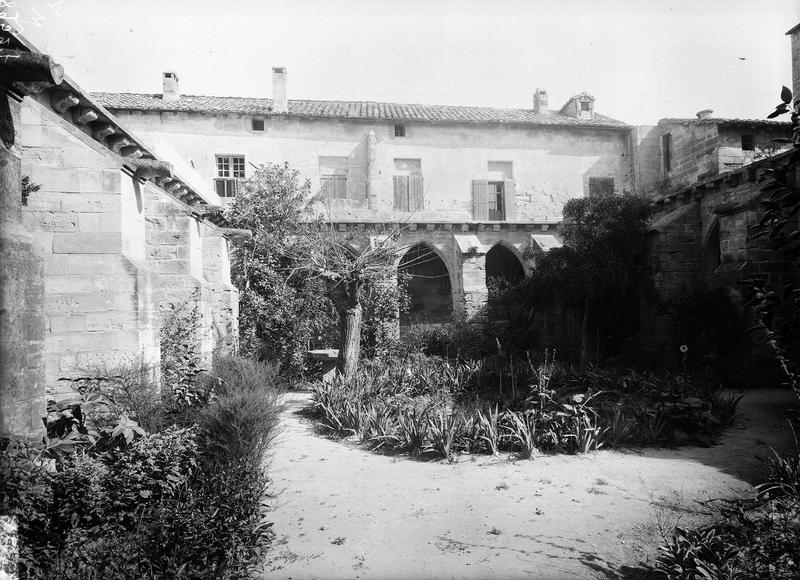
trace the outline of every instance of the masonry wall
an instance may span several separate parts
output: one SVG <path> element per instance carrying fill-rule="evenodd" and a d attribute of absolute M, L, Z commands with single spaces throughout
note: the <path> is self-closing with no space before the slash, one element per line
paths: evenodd
<path fill-rule="evenodd" d="M 757 237 L 753 228 L 761 218 L 760 200 L 762 196 L 757 171 L 746 171 L 697 185 L 695 195 L 685 194 L 660 203 L 652 221 L 649 237 L 650 259 L 656 295 L 643 296 L 642 321 L 643 344 L 652 358 L 668 366 L 676 367 L 681 363 L 680 344 L 690 345 L 691 360 L 732 384 L 751 386 L 774 384 L 780 375 L 771 349 L 760 341 L 758 333 L 748 333 L 744 330 L 756 324 L 754 313 L 745 303 L 743 280 L 761 278 L 777 291 L 781 291 L 786 283 L 800 281 L 800 276 L 780 254 L 768 247 L 768 237 Z M 713 323 L 714 311 L 723 317 Z M 687 312 L 693 312 L 693 320 L 686 320 Z M 723 304 L 714 292 L 721 293 Z"/>
<path fill-rule="evenodd" d="M 796 26 L 791 34 L 790 33 L 791 43 L 792 72 L 793 86 L 793 96 L 795 99 L 800 98 L 800 30 Z"/>
<path fill-rule="evenodd" d="M 668 133 L 672 136 L 671 170 L 667 172 L 662 163 L 662 177 L 667 188 L 675 188 L 687 185 L 697 180 L 699 176 L 711 172 L 716 173 L 718 169 L 718 162 L 717 149 L 719 145 L 719 136 L 716 124 L 700 124 L 692 122 L 685 124 L 672 124 L 660 126 L 661 135 Z"/>
<path fill-rule="evenodd" d="M 203 275 L 206 284 L 207 298 L 210 308 L 210 318 L 212 350 L 228 354 L 238 353 L 238 339 L 239 293 L 231 281 L 230 259 L 231 253 L 231 242 L 220 234 L 219 229 L 201 222 L 200 231 L 202 242 L 202 253 Z"/>
<path fill-rule="evenodd" d="M 142 182 L 128 171 L 123 160 L 37 100 L 25 99 L 19 112 L 18 137 L 22 159 L 20 170 L 42 189 L 30 195 L 21 217 L 41 257 L 42 269 L 33 275 L 43 287 L 43 302 L 39 309 L 43 347 L 40 357 L 44 367 L 43 380 L 51 396 L 74 391 L 75 380 L 105 376 L 119 366 L 141 361 L 159 367 L 161 343 L 160 332 L 172 309 L 182 304 L 199 312 L 195 351 L 207 364 L 215 347 L 236 348 L 238 294 L 230 282 L 228 241 L 219 228 L 192 216 L 192 209 L 149 182 Z"/>
<path fill-rule="evenodd" d="M 392 123 L 297 118 L 276 116 L 265 118 L 265 131 L 252 131 L 250 116 L 191 113 L 118 111 L 119 115 L 140 133 L 154 141 L 163 140 L 191 161 L 211 187 L 215 173 L 215 155 L 244 155 L 248 175 L 253 171 L 249 163 L 287 162 L 311 180 L 314 193 L 320 190 L 320 157 L 346 157 L 348 170 L 347 200 L 332 200 L 330 207 L 334 220 L 404 220 L 409 216 L 393 212 L 393 179 L 396 159 L 420 159 L 424 185 L 425 208 L 413 215 L 417 221 L 472 221 L 472 180 L 496 178 L 489 174 L 488 161 L 512 162 L 519 221 L 554 222 L 561 220 L 561 210 L 566 200 L 588 194 L 589 177 L 612 177 L 618 192 L 632 189 L 633 178 L 627 131 L 583 128 L 453 124 L 405 124 L 406 137 L 395 137 Z M 370 150 L 370 131 L 375 136 Z"/>
<path fill-rule="evenodd" d="M 791 138 L 791 132 L 789 128 L 766 128 L 719 127 L 719 136 L 718 171 L 722 173 L 737 169 L 769 154 L 774 154 L 779 151 L 788 148 L 786 144 L 775 143 L 775 138 Z M 742 138 L 743 134 L 753 135 L 755 150 L 742 150 Z"/>
<path fill-rule="evenodd" d="M 201 223 L 193 215 L 188 215 L 180 202 L 163 194 L 154 187 L 148 187 L 145 193 L 144 204 L 147 215 L 146 222 L 145 245 L 147 259 L 158 273 L 155 298 L 162 325 L 183 326 L 191 344 L 191 348 L 199 357 L 200 364 L 206 366 L 210 365 L 214 342 L 212 327 L 213 321 L 210 289 L 204 278 L 203 239 L 201 235 Z"/>
<path fill-rule="evenodd" d="M 709 176 L 733 171 L 751 163 L 766 154 L 774 154 L 788 146 L 775 143 L 775 139 L 790 137 L 791 131 L 788 126 L 778 124 L 766 127 L 741 121 L 734 125 L 725 125 L 713 119 L 709 121 L 688 119 L 684 120 L 662 120 L 656 127 L 646 126 L 636 127 L 632 134 L 635 159 L 636 191 L 650 199 L 687 186 Z M 666 171 L 661 138 L 670 133 L 672 142 L 670 171 Z M 744 134 L 753 136 L 755 150 L 742 150 L 742 138 Z"/>
<path fill-rule="evenodd" d="M 42 188 L 30 197 L 25 213 L 26 227 L 36 233 L 36 240 L 44 253 L 45 311 L 45 351 L 46 379 L 51 388 L 62 382 L 64 389 L 71 390 L 71 380 L 94 375 L 141 357 L 145 362 L 156 362 L 159 357 L 158 322 L 152 307 L 153 273 L 144 260 L 144 217 L 141 185 L 122 169 L 120 159 L 50 110 L 31 100 L 26 100 L 22 110 L 19 134 L 23 154 L 22 171 Z"/>
<path fill-rule="evenodd" d="M 35 434 L 41 427 L 41 418 L 46 412 L 46 390 L 44 360 L 44 335 L 45 323 L 43 311 L 45 298 L 43 274 L 44 258 L 32 234 L 24 226 L 22 218 L 22 201 L 19 147 L 15 146 L 8 149 L 0 142 L 0 265 L 0 368 L 0 435 L 12 434 L 26 436 Z M 14 127 L 19 124 L 20 106 L 16 101 L 9 99 Z M 7 99 L 6 94 L 0 94 L 0 98 Z"/>

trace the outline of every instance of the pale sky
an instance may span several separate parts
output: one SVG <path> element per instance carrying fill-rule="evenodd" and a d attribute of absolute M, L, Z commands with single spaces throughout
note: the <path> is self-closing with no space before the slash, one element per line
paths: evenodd
<path fill-rule="evenodd" d="M 791 86 L 790 41 L 785 32 L 800 22 L 800 3 L 795 0 L 544 0 L 375 0 L 15 0 L 8 16 L 18 13 L 27 38 L 62 64 L 70 77 L 88 91 L 161 93 L 161 71 L 176 70 L 183 94 L 272 97 L 271 67 L 286 66 L 289 99 L 357 100 L 531 108 L 533 91 L 540 86 L 549 92 L 550 108 L 559 108 L 571 96 L 585 90 L 596 97 L 596 111 L 632 124 L 654 124 L 662 117 L 691 117 L 705 107 L 724 117 L 763 118 L 776 106 L 781 85 Z"/>

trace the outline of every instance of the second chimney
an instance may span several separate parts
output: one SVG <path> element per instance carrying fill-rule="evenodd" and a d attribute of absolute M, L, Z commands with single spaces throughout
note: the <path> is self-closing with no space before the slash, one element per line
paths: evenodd
<path fill-rule="evenodd" d="M 534 94 L 533 101 L 534 99 L 534 112 L 539 113 L 548 113 L 548 98 L 546 90 L 539 88 L 537 88 Z"/>
<path fill-rule="evenodd" d="M 286 69 L 282 67 L 276 67 L 272 69 L 273 73 L 273 98 L 272 113 L 288 113 L 288 103 L 286 87 Z"/>
<path fill-rule="evenodd" d="M 712 118 L 713 110 L 709 109 L 703 109 L 705 110 L 697 111 L 696 115 L 698 119 L 708 119 Z"/>
<path fill-rule="evenodd" d="M 177 74 L 173 71 L 165 71 L 162 76 L 162 98 L 165 100 L 176 100 L 180 98 L 179 82 Z"/>

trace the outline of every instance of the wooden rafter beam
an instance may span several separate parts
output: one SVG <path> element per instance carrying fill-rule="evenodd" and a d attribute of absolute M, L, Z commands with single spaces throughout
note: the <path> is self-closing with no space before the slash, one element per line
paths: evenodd
<path fill-rule="evenodd" d="M 7 82 L 38 83 L 46 83 L 57 86 L 63 82 L 64 74 L 62 66 L 54 62 L 49 55 L 9 49 L 0 49 L 0 78 Z"/>

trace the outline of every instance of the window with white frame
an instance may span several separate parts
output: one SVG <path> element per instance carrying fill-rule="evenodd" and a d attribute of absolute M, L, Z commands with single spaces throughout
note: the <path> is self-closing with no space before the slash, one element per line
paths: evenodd
<path fill-rule="evenodd" d="M 217 194 L 221 197 L 235 197 L 238 187 L 239 181 L 245 179 L 245 160 L 244 156 L 229 155 L 216 155 L 216 170 L 215 187 Z"/>

